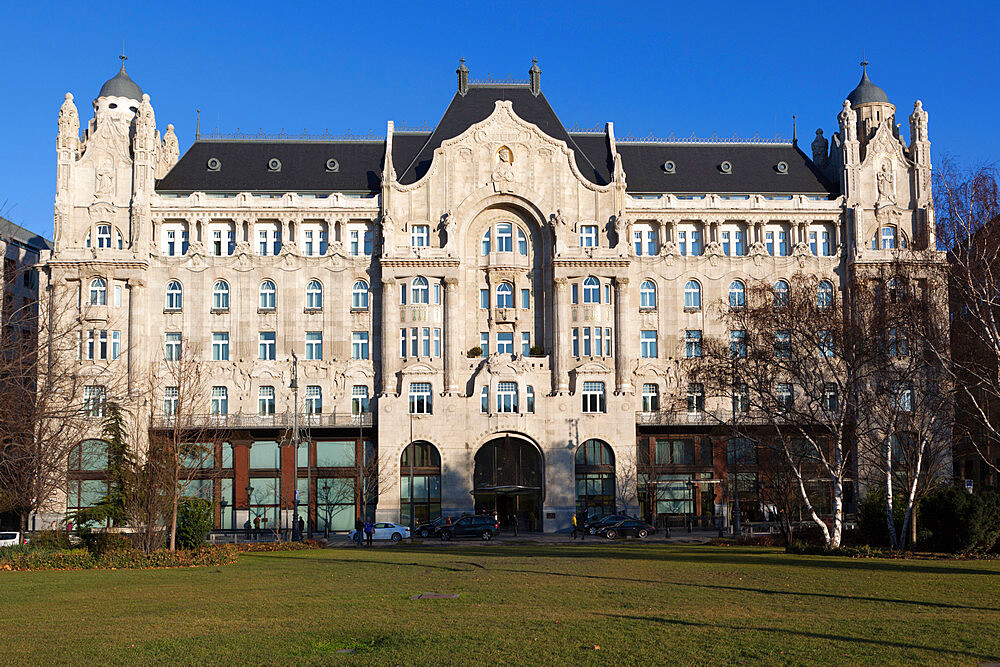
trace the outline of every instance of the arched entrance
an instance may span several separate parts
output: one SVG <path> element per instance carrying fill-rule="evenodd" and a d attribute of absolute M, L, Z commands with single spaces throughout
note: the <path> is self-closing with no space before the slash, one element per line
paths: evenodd
<path fill-rule="evenodd" d="M 400 463 L 400 523 L 412 527 L 441 517 L 441 461 L 439 452 L 433 444 L 425 441 L 417 441 L 409 444 L 402 453 Z"/>
<path fill-rule="evenodd" d="M 615 478 L 615 466 L 614 453 L 608 444 L 599 439 L 590 439 L 581 444 L 577 450 L 575 458 L 576 508 L 578 516 L 594 519 L 616 513 Z"/>
<path fill-rule="evenodd" d="M 510 526 L 512 517 L 516 514 L 520 530 L 542 531 L 543 470 L 541 454 L 533 444 L 522 438 L 507 434 L 492 440 L 483 445 L 475 455 L 473 486 L 476 513 L 497 513 L 502 529 Z"/>

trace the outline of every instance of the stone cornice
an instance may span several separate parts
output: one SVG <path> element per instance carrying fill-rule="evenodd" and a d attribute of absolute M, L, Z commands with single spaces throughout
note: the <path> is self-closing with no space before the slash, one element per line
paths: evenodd
<path fill-rule="evenodd" d="M 134 260 L 109 260 L 81 259 L 77 260 L 69 259 L 64 260 L 60 259 L 47 261 L 44 266 L 54 269 L 67 269 L 74 270 L 82 268 L 88 268 L 92 269 L 101 268 L 133 269 L 138 270 L 144 270 L 149 268 L 148 262 Z"/>
<path fill-rule="evenodd" d="M 617 267 L 628 267 L 631 260 L 626 258 L 620 259 L 599 259 L 578 258 L 574 259 L 557 259 L 553 260 L 553 266 L 558 268 L 571 267 L 593 267 L 597 268 L 606 267 L 610 268 Z"/>
<path fill-rule="evenodd" d="M 460 260 L 456 258 L 428 258 L 424 259 L 414 258 L 385 258 L 378 260 L 379 264 L 385 268 L 436 267 L 458 267 L 460 264 Z"/>

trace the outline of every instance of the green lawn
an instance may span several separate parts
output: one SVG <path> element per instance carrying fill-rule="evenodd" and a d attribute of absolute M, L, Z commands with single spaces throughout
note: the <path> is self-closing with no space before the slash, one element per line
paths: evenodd
<path fill-rule="evenodd" d="M 773 549 L 595 543 L 533 546 L 463 544 L 452 547 L 380 547 L 243 555 L 236 566 L 166 570 L 0 573 L 0 664 L 165 662 L 440 664 L 444 663 L 655 664 L 706 662 L 969 663 L 1000 659 L 1000 561 L 858 560 L 787 555 Z M 410 600 L 411 595 L 424 592 L 461 593 L 460 599 Z"/>

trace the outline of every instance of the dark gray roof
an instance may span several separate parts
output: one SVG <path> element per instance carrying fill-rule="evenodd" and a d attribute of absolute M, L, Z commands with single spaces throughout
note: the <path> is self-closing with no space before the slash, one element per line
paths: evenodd
<path fill-rule="evenodd" d="M 729 144 L 643 143 L 639 144 L 619 143 L 617 147 L 622 159 L 629 191 L 639 193 L 796 193 L 833 194 L 837 189 L 820 172 L 806 155 L 793 144 Z M 662 166 L 668 161 L 674 162 L 674 173 L 667 173 Z M 731 163 L 731 173 L 724 173 L 720 167 L 724 161 Z M 780 173 L 777 165 L 781 162 L 787 163 L 787 173 Z"/>
<path fill-rule="evenodd" d="M 385 141 L 297 141 L 203 140 L 195 142 L 166 176 L 157 182 L 156 190 L 181 192 L 204 191 L 322 192 L 347 191 L 375 194 L 380 190 Z M 835 188 L 800 150 L 791 144 L 618 143 L 630 193 L 835 193 Z M 417 182 L 430 167 L 434 149 L 492 114 L 497 99 L 510 100 L 518 116 L 538 126 L 545 134 L 565 141 L 574 152 L 575 162 L 586 179 L 603 186 L 611 181 L 613 162 L 606 132 L 568 134 L 542 93 L 535 97 L 526 85 L 472 85 L 465 96 L 456 94 L 437 127 L 430 133 L 400 132 L 393 135 L 393 166 L 402 184 Z M 668 160 L 675 162 L 675 173 L 667 174 L 661 166 Z M 222 162 L 218 171 L 210 171 L 207 164 L 212 157 Z M 274 157 L 281 162 L 281 171 L 269 170 L 268 163 Z M 325 166 L 330 159 L 338 160 L 339 170 L 331 173 Z M 724 174 L 718 166 L 725 161 L 732 162 L 732 173 Z M 788 165 L 787 173 L 780 173 L 777 166 L 782 161 Z"/>
<path fill-rule="evenodd" d="M 429 169 L 434 151 L 445 140 L 459 135 L 470 126 L 487 118 L 493 112 L 496 100 L 510 100 L 514 111 L 522 119 L 536 125 L 548 136 L 565 141 L 575 151 L 577 164 L 584 176 L 596 182 L 600 182 L 599 169 L 589 161 L 588 155 L 576 146 L 542 93 L 535 96 L 527 84 L 496 85 L 471 85 L 464 96 L 456 93 L 439 123 L 417 155 L 404 172 L 397 169 L 397 175 L 401 183 L 410 184 L 420 179 Z"/>
<path fill-rule="evenodd" d="M 123 63 L 119 72 L 112 78 L 103 84 L 98 97 L 112 96 L 130 98 L 140 102 L 142 98 L 142 90 L 127 74 Z"/>
<path fill-rule="evenodd" d="M 15 242 L 33 249 L 36 251 L 51 249 L 51 242 L 43 237 L 20 226 L 6 218 L 0 217 L 0 239 L 9 239 Z"/>
<path fill-rule="evenodd" d="M 851 103 L 852 107 L 867 103 L 889 103 L 888 97 L 883 89 L 873 84 L 868 77 L 867 72 L 865 68 L 861 79 L 857 87 L 847 96 L 847 100 Z"/>

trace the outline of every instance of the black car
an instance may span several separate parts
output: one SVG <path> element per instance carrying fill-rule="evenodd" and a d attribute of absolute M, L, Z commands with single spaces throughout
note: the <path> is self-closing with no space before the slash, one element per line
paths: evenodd
<path fill-rule="evenodd" d="M 485 541 L 489 541 L 498 534 L 500 529 L 499 524 L 492 516 L 478 515 L 463 517 L 449 525 L 440 526 L 439 533 L 440 538 L 445 541 L 455 538 L 472 537 L 478 537 Z"/>
<path fill-rule="evenodd" d="M 455 519 L 451 517 L 441 517 L 432 521 L 420 524 L 413 529 L 413 534 L 423 538 L 427 538 L 438 534 L 441 528 L 445 526 L 454 523 Z"/>
<path fill-rule="evenodd" d="M 613 524 L 601 527 L 598 531 L 598 534 L 610 539 L 622 538 L 630 536 L 642 539 L 655 532 L 655 528 L 651 525 L 643 521 L 635 519 L 626 519 Z"/>
<path fill-rule="evenodd" d="M 596 535 L 601 528 L 612 525 L 624 520 L 634 520 L 637 518 L 623 514 L 616 514 L 602 517 L 584 523 L 583 527 L 587 534 Z"/>

